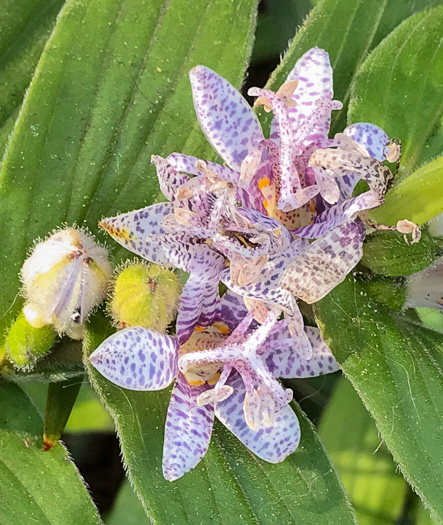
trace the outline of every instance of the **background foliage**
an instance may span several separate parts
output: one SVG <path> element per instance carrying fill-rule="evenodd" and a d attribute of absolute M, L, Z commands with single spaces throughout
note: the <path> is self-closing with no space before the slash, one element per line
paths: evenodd
<path fill-rule="evenodd" d="M 406 217 L 422 225 L 443 210 L 442 170 L 443 6 L 440 0 L 317 0 L 269 0 L 258 3 L 254 0 L 70 0 L 66 1 L 0 0 L 0 150 L 5 151 L 0 168 L 0 336 L 5 334 L 21 308 L 19 270 L 34 240 L 66 222 L 85 226 L 98 235 L 97 222 L 102 217 L 154 203 L 160 196 L 150 156 L 178 151 L 208 158 L 215 157 L 197 126 L 187 73 L 198 62 L 209 66 L 238 86 L 264 85 L 282 53 L 287 52 L 268 83 L 276 90 L 299 57 L 315 44 L 329 51 L 334 72 L 335 97 L 345 104 L 335 115 L 331 133 L 342 131 L 346 124 L 363 120 L 376 123 L 403 141 L 402 166 L 394 187 L 373 217 L 388 225 Z M 85 379 L 80 346 L 64 341 L 29 374 L 4 367 L 0 387 L 0 499 L 4 503 L 1 525 L 37 521 L 41 523 L 167 523 L 261 523 L 345 524 L 358 522 L 365 524 L 443 523 L 443 337 L 440 317 L 427 329 L 427 311 L 403 311 L 404 276 L 425 268 L 442 254 L 441 242 L 424 233 L 421 244 L 409 247 L 395 234 L 381 232 L 367 238 L 363 260 L 356 272 L 315 306 L 315 318 L 347 377 L 290 382 L 300 405 L 293 405 L 301 421 L 303 437 L 298 451 L 281 465 L 267 465 L 249 452 L 218 425 L 209 452 L 198 468 L 176 483 L 165 482 L 161 474 L 162 435 L 168 393 L 124 392 L 91 369 Z M 49 391 L 45 430 L 57 434 L 70 414 L 64 437 L 100 505 L 100 517 L 77 470 L 60 443 L 47 453 L 41 451 L 42 419 Z M 112 330 L 100 312 L 88 327 L 86 355 Z M 116 426 L 128 475 L 109 510 L 122 474 L 112 430 Z M 117 465 L 117 471 L 98 469 L 96 461 L 91 476 L 87 466 L 91 456 L 101 457 L 104 465 Z M 113 261 L 119 263 L 128 253 L 112 245 Z M 47 381 L 61 380 L 54 389 Z M 270 117 L 259 115 L 266 127 Z M 319 423 L 319 434 L 309 419 Z M 71 409 L 81 382 L 80 395 Z"/>

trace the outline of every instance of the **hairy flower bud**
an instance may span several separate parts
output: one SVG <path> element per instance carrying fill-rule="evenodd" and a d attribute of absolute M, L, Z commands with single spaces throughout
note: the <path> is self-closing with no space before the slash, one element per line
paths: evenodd
<path fill-rule="evenodd" d="M 5 344 L 6 356 L 13 363 L 15 367 L 27 369 L 32 368 L 36 361 L 46 355 L 54 344 L 56 337 L 56 332 L 49 324 L 39 328 L 32 327 L 22 313 L 12 326 L 7 336 Z"/>
<path fill-rule="evenodd" d="M 121 328 L 135 326 L 141 326 L 163 332 L 171 321 L 176 309 L 180 292 L 181 286 L 175 274 L 171 271 L 156 265 L 149 265 L 137 262 L 129 265 L 120 272 L 115 282 L 110 308 L 111 314 L 116 324 Z"/>
<path fill-rule="evenodd" d="M 36 245 L 31 255 L 25 262 L 22 268 L 22 277 L 26 299 L 24 314 L 28 322 L 36 329 L 51 323 L 59 333 L 65 333 L 76 340 L 82 338 L 84 321 L 94 307 L 104 299 L 112 269 L 105 249 L 97 245 L 91 236 L 74 228 L 68 228 L 57 232 L 44 241 Z"/>

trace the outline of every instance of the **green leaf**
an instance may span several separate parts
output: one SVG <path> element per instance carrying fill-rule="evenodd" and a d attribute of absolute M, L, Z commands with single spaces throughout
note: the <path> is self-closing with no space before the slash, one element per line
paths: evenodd
<path fill-rule="evenodd" d="M 139 525 L 148 523 L 148 519 L 142 505 L 127 479 L 122 484 L 119 490 L 112 509 L 106 520 L 107 525 Z"/>
<path fill-rule="evenodd" d="M 313 429 L 312 425 L 297 406 L 296 411 L 301 423 L 302 440 L 298 450 L 281 464 L 273 465 L 265 463 L 251 453 L 221 424 L 215 424 L 211 445 L 208 452 L 197 468 L 180 479 L 171 483 L 163 479 L 161 465 L 165 417 L 170 394 L 169 390 L 158 392 L 138 392 L 125 390 L 104 379 L 93 367 L 87 366 L 91 381 L 114 419 L 120 438 L 124 458 L 132 484 L 136 489 L 154 522 L 178 525 L 201 522 L 203 515 L 206 522 L 246 524 L 299 523 L 305 525 L 330 523 L 339 524 L 355 523 L 353 515 L 333 468 Z M 102 341 L 104 331 L 103 320 L 97 319 L 88 332 L 87 356 Z"/>
<path fill-rule="evenodd" d="M 443 253 L 443 249 L 440 243 L 426 232 L 423 232 L 419 242 L 409 246 L 405 241 L 402 234 L 396 233 L 389 231 L 379 231 L 368 236 L 365 240 L 363 258 L 360 262 L 377 274 L 388 276 L 403 276 L 418 272 L 426 268 L 430 265 Z"/>
<path fill-rule="evenodd" d="M 440 0 L 420 0 L 412 2 L 401 0 L 385 0 L 381 1 L 365 0 L 323 0 L 317 2 L 307 19 L 303 27 L 299 30 L 281 64 L 272 75 L 269 85 L 272 89 L 277 89 L 284 81 L 287 75 L 301 55 L 313 46 L 323 48 L 330 54 L 331 62 L 334 72 L 334 88 L 335 98 L 343 102 L 344 108 L 338 112 L 334 112 L 331 129 L 332 134 L 342 131 L 346 125 L 346 110 L 350 95 L 351 85 L 354 75 L 369 53 L 373 49 L 401 22 L 415 12 L 440 4 Z M 377 105 L 383 110 L 384 106 L 377 99 Z M 387 73 L 392 70 L 389 64 Z M 394 53 L 390 60 L 396 59 Z M 411 99 L 415 98 L 411 93 Z"/>
<path fill-rule="evenodd" d="M 75 402 L 82 383 L 82 378 L 71 378 L 64 381 L 55 382 L 49 384 L 46 403 L 44 421 L 44 435 L 43 433 L 44 448 L 48 450 L 56 445 L 65 428 Z"/>
<path fill-rule="evenodd" d="M 401 516 L 403 503 L 408 490 L 407 484 L 396 468 L 391 456 L 381 441 L 374 423 L 352 386 L 346 379 L 342 378 L 339 382 L 322 417 L 319 429 L 319 434 L 331 457 L 356 511 L 359 525 L 392 524 Z"/>
<path fill-rule="evenodd" d="M 400 183 L 387 193 L 384 204 L 371 212 L 371 216 L 381 224 L 394 225 L 400 220 L 407 218 L 420 225 L 428 221 L 443 211 L 443 157 L 439 157 L 426 164 L 400 182 Z"/>
<path fill-rule="evenodd" d="M 399 318 L 392 317 L 387 309 L 369 297 L 355 277 L 350 277 L 316 305 L 317 320 L 326 340 L 340 363 L 345 374 L 350 380 L 373 417 L 388 447 L 404 475 L 437 519 L 443 521 L 443 484 L 441 476 L 443 465 L 443 427 L 441 423 L 443 410 L 443 335 Z"/>
<path fill-rule="evenodd" d="M 34 239 L 47 233 L 64 222 L 86 225 L 96 234 L 99 218 L 149 205 L 159 197 L 157 179 L 150 158 L 152 154 L 166 155 L 174 151 L 214 157 L 201 132 L 194 112 L 188 76 L 189 70 L 199 62 L 211 67 L 239 86 L 251 50 L 256 13 L 256 0 L 172 0 L 166 3 L 162 0 L 93 0 L 86 2 L 69 0 L 63 8 L 54 31 L 45 48 L 21 111 L 0 172 L 0 261 L 2 278 L 0 284 L 0 334 L 20 308 L 18 272 Z"/>
<path fill-rule="evenodd" d="M 440 6 L 412 16 L 387 37 L 368 58 L 360 69 L 354 82 L 348 117 L 350 122 L 365 121 L 372 122 L 382 127 L 390 137 L 399 137 L 402 142 L 402 155 L 400 173 L 407 174 L 424 162 L 442 153 L 443 145 L 442 115 L 443 111 L 443 6 Z M 439 197 L 440 207 L 442 194 L 441 189 L 433 198 Z M 426 189 L 425 194 L 430 195 Z"/>
<path fill-rule="evenodd" d="M 54 448 L 47 452 L 42 452 L 42 438 L 43 426 L 41 418 L 27 396 L 15 385 L 0 380 L 0 499 L 2 503 L 1 522 L 10 525 L 29 523 L 49 524 L 58 525 L 62 523 L 68 525 L 77 523 L 96 525 L 101 522 L 99 516 L 75 467 L 71 462 L 65 449 L 61 444 L 57 444 Z"/>
<path fill-rule="evenodd" d="M 63 4 L 63 0 L 3 0 L 0 7 L 0 61 L 1 65 L 0 74 L 0 159 L 3 155 L 5 146 L 17 116 L 19 108 L 22 103 L 25 91 L 29 84 L 45 43 L 48 38 L 58 12 Z"/>

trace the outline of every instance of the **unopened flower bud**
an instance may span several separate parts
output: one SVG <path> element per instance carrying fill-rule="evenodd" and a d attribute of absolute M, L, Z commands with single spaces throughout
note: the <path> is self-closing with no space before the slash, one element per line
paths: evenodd
<path fill-rule="evenodd" d="M 38 328 L 33 327 L 21 313 L 10 329 L 5 342 L 6 357 L 18 368 L 32 368 L 36 361 L 48 353 L 55 341 L 56 337 L 56 333 L 52 326 L 48 325 Z"/>
<path fill-rule="evenodd" d="M 115 282 L 110 308 L 113 319 L 120 328 L 135 326 L 141 326 L 163 332 L 171 321 L 177 307 L 181 286 L 175 274 L 171 271 L 160 266 L 141 263 L 132 263 L 123 269 L 119 274 Z"/>
<path fill-rule="evenodd" d="M 22 277 L 26 299 L 24 314 L 29 323 L 36 329 L 51 323 L 57 332 L 66 334 L 75 339 L 82 338 L 84 321 L 94 307 L 98 305 L 105 297 L 111 272 L 106 250 L 96 244 L 92 237 L 73 227 L 59 231 L 37 245 L 31 255 L 25 262 L 22 269 Z"/>

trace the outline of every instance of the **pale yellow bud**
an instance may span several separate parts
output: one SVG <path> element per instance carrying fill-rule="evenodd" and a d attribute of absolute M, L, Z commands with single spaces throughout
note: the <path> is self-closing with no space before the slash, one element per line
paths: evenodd
<path fill-rule="evenodd" d="M 141 326 L 163 332 L 171 321 L 177 307 L 181 286 L 175 274 L 171 271 L 160 266 L 141 263 L 132 263 L 124 268 L 119 274 L 115 282 L 110 307 L 110 312 L 116 324 L 121 328 L 132 326 Z"/>
<path fill-rule="evenodd" d="M 25 262 L 22 268 L 22 278 L 26 300 L 24 311 L 25 318 L 35 329 L 51 323 L 59 333 L 64 333 L 75 339 L 82 338 L 84 321 L 90 313 L 105 297 L 112 268 L 108 260 L 107 252 L 104 248 L 97 245 L 91 236 L 75 228 L 68 228 L 57 232 L 44 241 L 36 245 L 31 255 Z"/>

